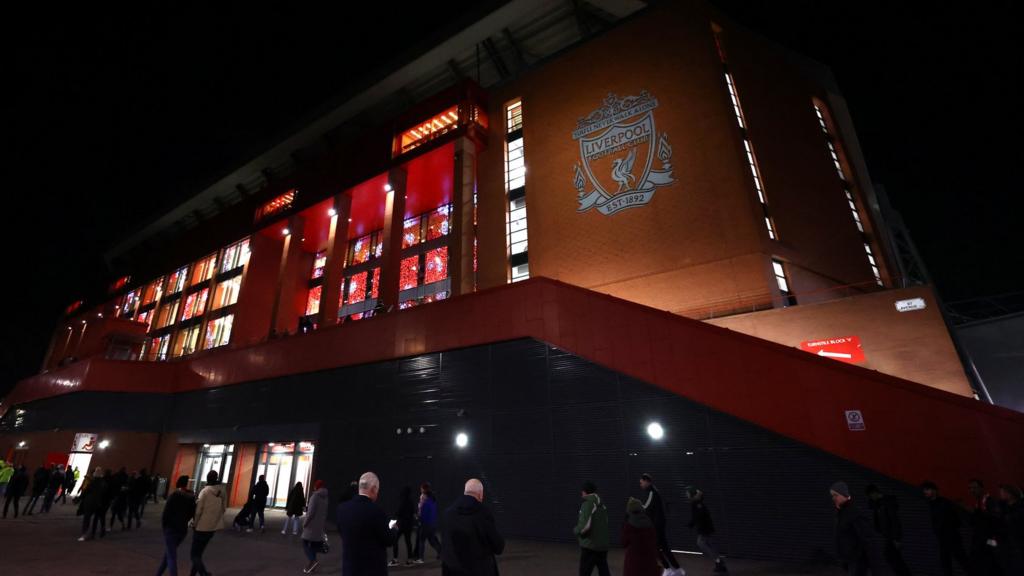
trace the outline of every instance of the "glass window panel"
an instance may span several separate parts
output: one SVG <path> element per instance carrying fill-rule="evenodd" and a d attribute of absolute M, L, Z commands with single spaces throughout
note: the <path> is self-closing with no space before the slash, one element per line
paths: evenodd
<path fill-rule="evenodd" d="M 447 247 L 441 247 L 439 248 L 427 251 L 424 255 L 425 261 L 424 284 L 428 284 L 442 280 L 448 277 L 447 273 L 448 253 Z"/>
<path fill-rule="evenodd" d="M 323 276 L 324 270 L 326 263 L 326 249 L 317 253 L 314 261 L 312 275 L 311 277 L 314 279 L 319 278 Z"/>
<path fill-rule="evenodd" d="M 320 302 L 322 291 L 322 286 L 317 286 L 310 289 L 308 294 L 305 315 L 317 314 L 319 312 Z"/>
<path fill-rule="evenodd" d="M 432 212 L 428 216 L 426 238 L 429 241 L 447 235 L 450 228 L 450 221 L 451 205 L 445 205 Z"/>
<path fill-rule="evenodd" d="M 355 240 L 351 243 L 350 254 L 350 260 L 349 265 L 355 265 L 363 263 L 369 260 L 371 251 L 371 235 L 366 235 Z"/>
<path fill-rule="evenodd" d="M 372 288 L 371 293 L 371 298 L 377 299 L 379 293 L 380 279 L 381 269 L 382 268 L 378 267 L 373 270 Z"/>
<path fill-rule="evenodd" d="M 241 275 L 240 275 L 217 284 L 212 308 L 216 309 L 236 304 L 241 280 Z"/>
<path fill-rule="evenodd" d="M 421 240 L 421 218 L 417 216 L 404 221 L 403 227 L 402 249 L 418 244 Z"/>
<path fill-rule="evenodd" d="M 207 322 L 205 348 L 208 349 L 225 345 L 229 342 L 230 338 L 231 329 L 233 322 L 233 315 L 229 315 Z"/>
<path fill-rule="evenodd" d="M 418 277 L 419 271 L 419 255 L 407 258 L 401 260 L 400 275 L 400 290 L 413 288 L 419 285 Z"/>
<path fill-rule="evenodd" d="M 351 304 L 361 302 L 365 300 L 366 292 L 366 284 L 368 273 L 364 271 L 354 275 L 348 279 L 348 296 L 345 304 Z"/>

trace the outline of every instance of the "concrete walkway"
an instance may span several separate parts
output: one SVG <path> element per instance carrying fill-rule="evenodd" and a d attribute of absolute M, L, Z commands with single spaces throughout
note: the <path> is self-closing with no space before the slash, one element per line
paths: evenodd
<path fill-rule="evenodd" d="M 75 506 L 69 503 L 63 506 L 56 503 L 51 514 L 0 520 L 0 574 L 7 576 L 154 575 L 163 552 L 159 521 L 162 504 L 147 506 L 141 529 L 124 532 L 118 529 L 95 541 L 78 542 L 81 518 L 75 515 Z M 230 530 L 219 532 L 212 541 L 205 556 L 207 567 L 217 576 L 251 576 L 301 574 L 305 563 L 299 537 L 280 535 L 285 517 L 280 511 L 268 511 L 266 533 L 241 533 Z M 502 576 L 573 575 L 577 573 L 578 549 L 570 544 L 511 540 L 498 562 Z M 729 560 L 731 573 L 764 576 L 798 574 L 840 574 L 836 569 L 804 567 L 764 562 Z M 332 546 L 330 554 L 322 555 L 317 574 L 340 574 L 340 548 L 337 533 L 328 535 Z M 442 570 L 431 552 L 423 566 L 390 568 L 390 572 L 398 576 L 439 576 Z M 699 556 L 679 554 L 678 558 L 689 576 L 711 574 L 712 563 Z M 621 574 L 623 554 L 621 549 L 613 549 L 608 556 L 612 574 Z M 180 574 L 188 574 L 190 536 L 179 550 Z M 229 510 L 227 518 L 233 518 L 236 510 Z M 403 561 L 405 552 L 403 542 L 400 552 Z"/>

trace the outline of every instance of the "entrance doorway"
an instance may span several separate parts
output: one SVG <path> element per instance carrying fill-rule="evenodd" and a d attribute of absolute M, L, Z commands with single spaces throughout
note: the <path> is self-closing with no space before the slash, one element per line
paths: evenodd
<path fill-rule="evenodd" d="M 190 485 L 196 493 L 206 486 L 206 476 L 211 471 L 217 471 L 221 483 L 225 485 L 225 489 L 229 489 L 230 480 L 235 447 L 233 444 L 203 444 L 198 457 L 195 473 L 190 481 Z"/>
<path fill-rule="evenodd" d="M 284 443 L 268 443 L 261 446 L 259 452 L 256 476 L 264 475 L 269 486 L 268 507 L 277 508 L 282 508 L 286 506 L 288 494 L 296 482 L 302 482 L 303 490 L 308 494 L 310 490 L 309 484 L 312 471 L 313 456 L 315 448 L 313 442 L 288 442 Z"/>

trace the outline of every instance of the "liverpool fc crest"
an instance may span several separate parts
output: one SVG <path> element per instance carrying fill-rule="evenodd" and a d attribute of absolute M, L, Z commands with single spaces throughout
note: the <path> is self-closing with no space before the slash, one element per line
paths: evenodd
<path fill-rule="evenodd" d="M 657 134 L 653 112 L 659 103 L 646 91 L 641 91 L 640 95 L 621 98 L 611 93 L 605 98 L 603 105 L 586 117 L 579 119 L 572 138 L 580 144 L 580 161 L 575 165 L 574 184 L 578 192 L 579 212 L 584 212 L 594 208 L 608 216 L 625 209 L 646 205 L 652 198 L 656 189 L 673 183 L 671 160 L 672 151 L 666 133 Z M 660 164 L 660 170 L 651 170 L 655 155 Z"/>

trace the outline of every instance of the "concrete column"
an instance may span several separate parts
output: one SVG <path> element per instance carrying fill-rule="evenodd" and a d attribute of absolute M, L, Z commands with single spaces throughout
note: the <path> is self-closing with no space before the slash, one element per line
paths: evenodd
<path fill-rule="evenodd" d="M 304 227 L 304 220 L 301 216 L 295 215 L 288 219 L 288 228 L 291 233 L 284 238 L 276 288 L 276 292 L 271 319 L 271 329 L 279 334 L 298 330 L 298 317 L 295 313 L 292 306 L 297 288 L 296 277 L 297 273 L 296 268 L 301 262 L 302 243 L 301 239 Z"/>
<path fill-rule="evenodd" d="M 473 196 L 476 184 L 476 145 L 466 137 L 460 137 L 455 143 L 453 190 L 453 211 L 451 223 L 452 228 L 449 249 L 448 273 L 451 279 L 451 296 L 472 293 L 475 287 L 475 280 L 473 268 L 473 250 L 475 234 L 473 222 Z"/>
<path fill-rule="evenodd" d="M 382 252 L 381 263 L 381 285 L 379 291 L 379 297 L 385 308 L 393 307 L 397 311 L 398 303 L 400 270 L 407 175 L 404 166 L 392 168 L 389 172 L 389 183 L 392 190 L 386 193 Z"/>
<path fill-rule="evenodd" d="M 340 194 L 335 197 L 333 206 L 335 213 L 330 222 L 327 250 L 318 320 L 319 326 L 330 326 L 336 324 L 338 320 L 339 302 L 341 294 L 342 273 L 348 244 L 348 227 L 351 210 L 351 196 L 347 194 Z"/>

